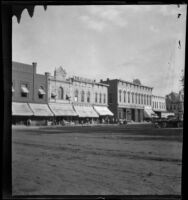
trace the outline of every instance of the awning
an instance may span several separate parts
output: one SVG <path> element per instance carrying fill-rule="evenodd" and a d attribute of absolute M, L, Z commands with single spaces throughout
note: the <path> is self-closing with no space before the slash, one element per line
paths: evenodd
<path fill-rule="evenodd" d="M 12 115 L 15 116 L 32 116 L 33 114 L 32 110 L 30 109 L 27 103 L 12 102 Z"/>
<path fill-rule="evenodd" d="M 171 112 L 162 112 L 161 115 L 162 118 L 167 118 L 169 116 L 175 116 L 175 114 Z"/>
<path fill-rule="evenodd" d="M 102 116 L 113 116 L 113 113 L 105 106 L 94 106 L 94 108 L 99 115 Z"/>
<path fill-rule="evenodd" d="M 12 86 L 12 92 L 15 92 L 14 88 Z"/>
<path fill-rule="evenodd" d="M 92 106 L 81 106 L 75 105 L 74 108 L 79 117 L 90 117 L 95 118 L 99 117 L 97 113 L 95 111 Z"/>
<path fill-rule="evenodd" d="M 46 94 L 44 90 L 43 90 L 41 87 L 38 91 L 40 95 L 45 95 Z"/>
<path fill-rule="evenodd" d="M 54 97 L 58 95 L 54 92 L 51 92 L 51 96 L 55 96 Z"/>
<path fill-rule="evenodd" d="M 34 114 L 34 116 L 53 116 L 53 114 L 50 110 L 47 104 L 43 104 L 29 103 L 29 105 Z"/>
<path fill-rule="evenodd" d="M 24 93 L 29 93 L 29 91 L 25 86 L 21 86 L 21 91 Z"/>
<path fill-rule="evenodd" d="M 49 103 L 48 105 L 55 116 L 77 116 L 77 114 L 74 110 L 72 104 L 55 103 Z"/>
<path fill-rule="evenodd" d="M 155 114 L 153 110 L 150 108 L 144 108 L 144 117 L 147 118 L 152 118 L 157 116 L 157 114 Z"/>

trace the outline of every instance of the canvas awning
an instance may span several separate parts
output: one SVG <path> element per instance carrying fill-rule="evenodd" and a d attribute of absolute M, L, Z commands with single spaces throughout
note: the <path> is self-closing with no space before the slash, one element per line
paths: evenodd
<path fill-rule="evenodd" d="M 54 92 L 51 92 L 51 96 L 55 97 L 56 96 L 58 95 Z"/>
<path fill-rule="evenodd" d="M 153 110 L 151 109 L 153 108 L 144 108 L 144 117 L 147 118 L 152 118 L 157 116 L 157 114 L 155 114 Z"/>
<path fill-rule="evenodd" d="M 74 110 L 72 104 L 55 103 L 49 103 L 48 105 L 55 116 L 77 116 L 77 114 Z"/>
<path fill-rule="evenodd" d="M 21 91 L 24 93 L 29 93 L 29 91 L 26 86 L 21 86 Z"/>
<path fill-rule="evenodd" d="M 29 105 L 34 114 L 34 116 L 53 116 L 53 114 L 50 110 L 47 104 L 43 104 L 29 103 Z"/>
<path fill-rule="evenodd" d="M 27 103 L 13 102 L 12 103 L 12 115 L 15 116 L 32 116 L 33 114 L 32 110 L 30 108 Z"/>
<path fill-rule="evenodd" d="M 74 105 L 74 108 L 79 117 L 90 117 L 95 118 L 99 117 L 95 110 L 94 110 L 92 106 L 82 106 Z"/>
<path fill-rule="evenodd" d="M 45 95 L 46 94 L 44 90 L 43 90 L 41 87 L 38 91 L 40 95 Z"/>
<path fill-rule="evenodd" d="M 113 113 L 107 108 L 109 107 L 103 106 L 94 106 L 94 108 L 99 115 L 102 116 L 113 116 Z"/>

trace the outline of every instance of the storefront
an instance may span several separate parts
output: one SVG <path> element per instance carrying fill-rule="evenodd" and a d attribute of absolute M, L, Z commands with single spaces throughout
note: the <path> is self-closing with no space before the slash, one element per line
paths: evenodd
<path fill-rule="evenodd" d="M 54 115 L 49 108 L 47 104 L 41 104 L 33 103 L 29 103 L 29 107 L 30 107 L 33 113 L 33 117 L 31 119 L 31 125 L 46 125 L 49 123 L 47 122 L 52 122 L 54 119 Z"/>
<path fill-rule="evenodd" d="M 158 115 L 153 111 L 151 107 L 146 107 L 145 105 L 144 110 L 144 118 L 146 121 L 150 121 L 154 118 L 158 118 Z"/>
<path fill-rule="evenodd" d="M 33 112 L 32 111 L 28 105 L 27 103 L 13 102 L 12 103 L 12 124 L 18 124 L 27 125 L 27 123 L 28 119 L 29 119 L 33 116 Z"/>
<path fill-rule="evenodd" d="M 108 109 L 108 108 L 107 106 L 94 106 L 94 110 L 96 111 L 99 116 L 100 122 L 104 123 L 108 123 L 113 120 L 110 119 L 115 115 Z"/>
<path fill-rule="evenodd" d="M 95 111 L 91 105 L 86 106 L 82 105 L 84 106 L 80 105 L 73 105 L 74 108 L 77 114 L 78 114 L 80 124 L 81 123 L 95 123 L 99 117 L 99 116 L 96 111 Z"/>
<path fill-rule="evenodd" d="M 49 103 L 48 105 L 53 114 L 54 114 L 55 118 L 55 122 L 58 124 L 61 123 L 59 124 L 63 123 L 64 120 L 69 122 L 74 121 L 76 120 L 78 115 L 74 110 L 72 104 L 64 103 Z"/>

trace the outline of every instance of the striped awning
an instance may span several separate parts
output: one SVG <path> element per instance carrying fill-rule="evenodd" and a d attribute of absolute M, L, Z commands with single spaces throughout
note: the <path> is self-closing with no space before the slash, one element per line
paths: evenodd
<path fill-rule="evenodd" d="M 157 116 L 157 114 L 151 109 L 153 108 L 144 108 L 144 117 L 147 118 L 152 118 Z"/>
<path fill-rule="evenodd" d="M 99 117 L 95 110 L 94 110 L 92 106 L 84 106 L 74 105 L 74 108 L 79 117 L 84 117 L 97 118 Z"/>
<path fill-rule="evenodd" d="M 94 106 L 94 108 L 99 115 L 102 116 L 113 116 L 113 113 L 105 106 Z"/>
<path fill-rule="evenodd" d="M 12 115 L 15 116 L 32 116 L 33 114 L 32 110 L 30 108 L 27 103 L 13 102 L 12 103 Z"/>
<path fill-rule="evenodd" d="M 48 105 L 51 110 L 55 116 L 77 116 L 77 114 L 74 110 L 72 104 L 58 103 L 49 103 Z"/>
<path fill-rule="evenodd" d="M 40 88 L 38 91 L 40 95 L 45 95 L 46 94 L 44 90 L 45 89 Z"/>
<path fill-rule="evenodd" d="M 26 86 L 21 86 L 21 91 L 24 93 L 29 93 L 29 91 Z"/>
<path fill-rule="evenodd" d="M 53 114 L 50 110 L 47 104 L 41 104 L 33 103 L 29 103 L 29 105 L 34 114 L 34 116 L 53 116 Z"/>

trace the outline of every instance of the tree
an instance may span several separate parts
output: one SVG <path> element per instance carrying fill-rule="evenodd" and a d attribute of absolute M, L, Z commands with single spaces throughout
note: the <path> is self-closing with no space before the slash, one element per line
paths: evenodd
<path fill-rule="evenodd" d="M 133 80 L 133 83 L 137 85 L 141 85 L 141 81 L 140 80 L 136 78 L 136 79 Z"/>

